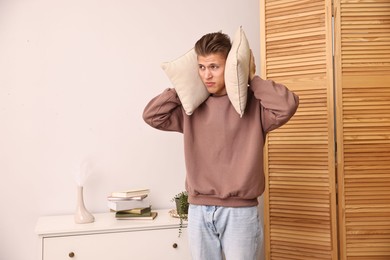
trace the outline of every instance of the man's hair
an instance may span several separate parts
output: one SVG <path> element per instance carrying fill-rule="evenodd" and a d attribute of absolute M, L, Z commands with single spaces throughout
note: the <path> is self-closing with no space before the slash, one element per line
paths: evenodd
<path fill-rule="evenodd" d="M 195 47 L 195 51 L 198 56 L 207 56 L 211 54 L 219 53 L 223 55 L 226 58 L 231 48 L 231 44 L 230 37 L 227 35 L 223 33 L 219 32 L 214 32 L 216 33 L 210 33 L 203 36 L 196 42 Z"/>

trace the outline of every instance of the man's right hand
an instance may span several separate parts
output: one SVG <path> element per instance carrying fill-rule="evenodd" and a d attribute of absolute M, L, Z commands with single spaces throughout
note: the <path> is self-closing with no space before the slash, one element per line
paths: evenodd
<path fill-rule="evenodd" d="M 255 75 L 256 71 L 256 66 L 252 50 L 250 50 L 250 59 L 249 70 L 249 74 L 248 83 L 250 83 Z"/>

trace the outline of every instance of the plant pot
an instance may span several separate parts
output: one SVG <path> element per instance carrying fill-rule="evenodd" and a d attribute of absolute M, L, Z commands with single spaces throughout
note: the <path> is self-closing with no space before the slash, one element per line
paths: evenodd
<path fill-rule="evenodd" d="M 188 214 L 188 210 L 189 206 L 188 202 L 182 203 L 184 202 L 181 202 L 179 198 L 176 198 L 175 200 L 176 206 L 176 210 L 179 215 L 183 215 L 182 214 L 186 215 Z"/>

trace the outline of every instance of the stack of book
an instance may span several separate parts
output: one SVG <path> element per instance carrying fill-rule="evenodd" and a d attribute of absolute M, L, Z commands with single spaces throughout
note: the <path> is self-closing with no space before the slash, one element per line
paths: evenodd
<path fill-rule="evenodd" d="M 149 193 L 149 189 L 135 189 L 137 190 L 132 190 L 113 192 L 108 197 L 108 206 L 111 211 L 115 212 L 115 217 L 118 219 L 139 219 L 137 220 L 153 219 L 157 216 L 157 212 L 152 211 L 151 203 L 148 197 Z"/>

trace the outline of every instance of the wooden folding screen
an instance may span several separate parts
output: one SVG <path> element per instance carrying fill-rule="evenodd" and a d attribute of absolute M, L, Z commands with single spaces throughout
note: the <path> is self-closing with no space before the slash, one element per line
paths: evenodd
<path fill-rule="evenodd" d="M 337 230 L 335 172 L 334 118 L 332 52 L 331 0 L 261 0 L 260 8 L 261 22 L 261 76 L 283 83 L 300 96 L 300 105 L 296 114 L 289 123 L 269 134 L 266 146 L 266 163 L 265 224 L 266 260 L 286 259 L 307 260 L 337 259 Z"/>
<path fill-rule="evenodd" d="M 363 0 L 359 1 L 337 0 L 335 4 L 335 49 L 337 113 L 338 173 L 340 221 L 339 225 L 340 237 L 340 259 L 356 260 L 365 259 L 374 260 L 378 259 L 389 260 L 390 256 L 390 0 Z"/>
<path fill-rule="evenodd" d="M 265 231 L 267 260 L 289 259 L 304 260 L 331 259 L 354 260 L 390 260 L 390 0 L 335 0 L 333 9 L 330 0 L 261 0 L 261 75 L 285 84 L 300 96 L 300 106 L 296 114 L 288 124 L 269 134 L 266 146 L 266 156 Z M 335 55 L 332 63 L 332 36 L 334 40 Z M 332 9 L 334 13 L 334 35 L 332 31 Z M 338 178 L 334 177 L 337 163 Z"/>

